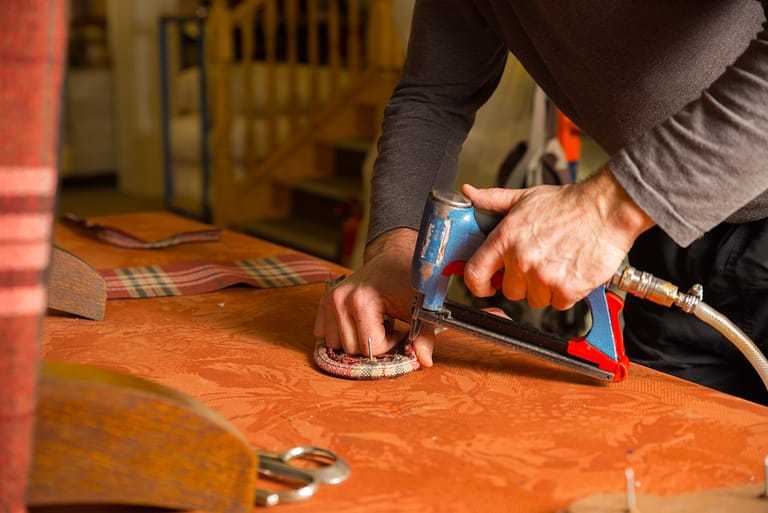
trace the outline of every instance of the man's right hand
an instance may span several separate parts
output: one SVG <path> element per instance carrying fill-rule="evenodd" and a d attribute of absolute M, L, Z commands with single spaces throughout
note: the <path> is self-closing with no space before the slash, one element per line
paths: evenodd
<path fill-rule="evenodd" d="M 348 354 L 368 354 L 368 341 L 369 337 L 374 355 L 385 353 L 403 339 L 405 333 L 401 331 L 387 332 L 385 328 L 385 316 L 410 322 L 411 310 L 414 294 L 411 284 L 411 273 L 412 259 L 418 232 L 408 228 L 397 228 L 384 233 L 368 244 L 362 268 L 326 292 L 320 302 L 314 328 L 314 336 L 325 340 L 326 345 L 331 348 L 342 348 Z M 420 366 L 431 367 L 434 338 L 433 330 L 424 329 L 413 343 Z"/>

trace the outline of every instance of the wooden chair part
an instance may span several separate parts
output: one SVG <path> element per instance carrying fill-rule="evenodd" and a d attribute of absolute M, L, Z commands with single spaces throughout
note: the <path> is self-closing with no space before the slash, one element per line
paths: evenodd
<path fill-rule="evenodd" d="M 29 506 L 105 504 L 151 506 L 176 509 L 242 513 L 253 510 L 258 472 L 258 458 L 246 439 L 230 424 L 207 406 L 177 391 L 143 379 L 91 366 L 44 361 L 41 369 L 38 391 L 39 402 L 34 445 L 35 452 L 27 498 Z"/>
<path fill-rule="evenodd" d="M 52 252 L 49 274 L 48 307 L 52 309 L 93 320 L 103 320 L 105 316 L 105 308 L 107 295 L 105 279 L 85 261 L 73 254 L 61 248 L 54 246 Z"/>

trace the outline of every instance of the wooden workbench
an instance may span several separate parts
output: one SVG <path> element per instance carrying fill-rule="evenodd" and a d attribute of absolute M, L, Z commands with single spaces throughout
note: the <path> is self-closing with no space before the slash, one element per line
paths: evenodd
<path fill-rule="evenodd" d="M 323 486 L 310 501 L 278 507 L 281 511 L 386 512 L 555 512 L 586 495 L 624 491 L 624 469 L 632 467 L 639 483 L 638 493 L 669 494 L 762 481 L 764 457 L 768 454 L 768 409 L 633 365 L 624 383 L 604 385 L 482 340 L 447 331 L 438 336 L 433 368 L 388 381 L 357 382 L 326 376 L 312 362 L 314 314 L 324 284 L 275 289 L 234 288 L 198 296 L 108 301 L 105 321 L 97 322 L 59 315 L 46 318 L 42 358 L 92 364 L 131 373 L 175 388 L 211 406 L 236 426 L 257 448 L 274 451 L 305 443 L 325 447 L 343 455 L 353 468 L 350 480 L 335 487 Z M 282 254 L 290 250 L 226 230 L 220 242 L 184 245 L 164 250 L 128 250 L 111 247 L 70 226 L 57 227 L 56 242 L 98 268 L 186 261 L 199 258 L 222 261 Z M 144 213 L 96 218 L 98 222 L 122 228 L 150 240 L 203 225 L 165 213 Z M 344 269 L 327 264 L 336 273 Z"/>

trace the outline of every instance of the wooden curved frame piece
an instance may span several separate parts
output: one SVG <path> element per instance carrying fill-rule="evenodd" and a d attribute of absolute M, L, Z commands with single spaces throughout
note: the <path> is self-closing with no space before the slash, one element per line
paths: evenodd
<path fill-rule="evenodd" d="M 248 442 L 233 426 L 205 405 L 177 391 L 146 380 L 91 366 L 46 361 L 42 365 L 38 389 L 39 401 L 34 445 L 35 453 L 27 499 L 29 506 L 76 504 L 124 504 L 235 513 L 252 511 L 254 505 L 258 472 L 258 458 Z"/>
<path fill-rule="evenodd" d="M 103 320 L 105 316 L 105 309 L 107 297 L 106 283 L 103 277 L 87 262 L 67 250 L 54 246 L 52 252 L 49 272 L 48 307 L 63 312 L 94 320 Z"/>

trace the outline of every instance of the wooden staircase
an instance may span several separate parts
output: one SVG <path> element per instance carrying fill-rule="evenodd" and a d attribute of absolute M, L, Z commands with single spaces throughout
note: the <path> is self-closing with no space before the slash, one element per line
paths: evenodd
<path fill-rule="evenodd" d="M 307 123 L 297 124 L 288 139 L 276 145 L 262 160 L 249 159 L 243 175 L 235 176 L 231 155 L 222 148 L 231 148 L 229 87 L 214 87 L 212 101 L 213 123 L 211 135 L 213 220 L 215 224 L 246 232 L 335 262 L 346 264 L 365 203 L 362 170 L 366 155 L 372 148 L 379 131 L 384 108 L 397 81 L 402 60 L 402 50 L 392 27 L 389 1 L 376 0 L 368 2 L 366 43 L 348 43 L 348 47 L 366 47 L 365 55 L 350 73 L 347 85 L 338 89 L 326 103 L 316 107 Z M 218 47 L 214 47 L 209 65 L 215 83 L 229 84 L 233 50 L 227 46 L 228 34 L 223 34 Z M 221 11 L 212 15 L 215 24 L 216 16 L 225 18 L 228 14 Z"/>
<path fill-rule="evenodd" d="M 289 211 L 282 217 L 254 219 L 245 222 L 241 229 L 250 234 L 338 263 L 347 264 L 361 218 L 364 199 L 361 172 L 366 155 L 373 143 L 373 139 L 350 139 L 343 140 L 315 142 L 316 161 L 318 166 L 331 166 L 330 173 L 311 173 L 309 177 L 284 182 L 276 181 L 274 187 L 285 189 L 275 194 L 280 197 L 288 197 Z"/>
<path fill-rule="evenodd" d="M 365 202 L 362 171 L 364 159 L 375 143 L 384 107 L 398 76 L 393 73 L 378 72 L 366 78 L 358 93 L 328 106 L 328 111 L 303 133 L 299 133 L 293 141 L 271 155 L 249 175 L 225 185 L 227 192 L 215 195 L 215 222 L 337 263 L 347 264 L 349 254 Z M 218 192 L 216 176 L 214 171 L 214 193 Z"/>

